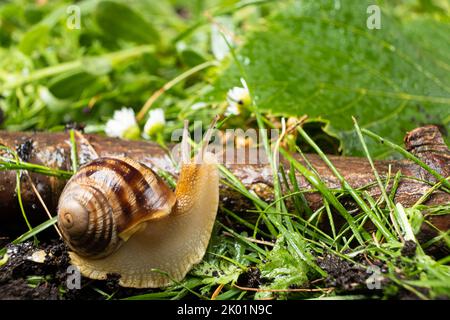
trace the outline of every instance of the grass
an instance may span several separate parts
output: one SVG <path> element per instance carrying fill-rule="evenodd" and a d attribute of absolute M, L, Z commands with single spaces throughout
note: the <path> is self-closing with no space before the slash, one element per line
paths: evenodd
<path fill-rule="evenodd" d="M 136 14 L 141 14 L 154 29 L 161 29 L 160 42 L 146 38 L 131 25 L 113 24 L 105 31 L 94 0 L 80 1 L 83 17 L 81 30 L 70 31 L 65 26 L 66 0 L 49 1 L 47 6 L 25 5 L 26 1 L 15 0 L 0 8 L 0 128 L 8 130 L 43 130 L 54 132 L 74 123 L 84 124 L 86 133 L 103 133 L 106 121 L 123 105 L 134 109 L 139 124 L 142 128 L 149 109 L 163 108 L 167 121 L 155 140 L 165 148 L 170 143 L 172 131 L 182 127 L 184 118 L 208 124 L 215 114 L 223 114 L 227 107 L 225 100 L 226 91 L 218 98 L 214 87 L 229 65 L 236 65 L 240 76 L 249 82 L 252 104 L 239 116 L 228 116 L 218 125 L 224 128 L 245 128 L 268 129 L 280 124 L 283 130 L 280 139 L 273 141 L 265 134 L 261 143 L 267 152 L 273 176 L 273 200 L 269 203 L 251 191 L 224 166 L 220 167 L 223 183 L 239 193 L 252 207 L 246 212 L 236 212 L 222 203 L 206 257 L 182 281 L 162 290 L 150 290 L 126 297 L 131 300 L 192 298 L 224 300 L 231 299 L 334 299 L 397 298 L 410 294 L 421 299 L 431 299 L 443 296 L 450 297 L 450 255 L 436 260 L 426 254 L 426 250 L 437 243 L 450 247 L 449 230 L 420 245 L 416 237 L 421 225 L 433 227 L 426 217 L 450 214 L 449 204 L 426 206 L 425 201 L 435 190 L 450 193 L 450 181 L 396 143 L 380 136 L 354 121 L 355 150 L 367 158 L 376 180 L 365 186 L 352 188 L 323 150 L 330 143 L 341 143 L 322 132 L 320 120 L 297 127 L 295 132 L 288 132 L 282 119 L 259 107 L 260 101 L 253 90 L 262 84 L 251 82 L 247 75 L 248 63 L 257 64 L 257 59 L 246 60 L 241 55 L 240 47 L 257 25 L 256 21 L 265 21 L 277 14 L 277 9 L 291 3 L 266 0 L 229 2 L 225 1 L 177 1 L 180 14 L 176 14 L 172 1 L 159 1 L 160 6 L 145 6 L 146 1 L 116 1 Z M 386 145 L 390 154 L 412 161 L 435 177 L 438 183 L 425 182 L 431 187 L 411 208 L 405 208 L 394 201 L 399 182 L 418 177 L 408 177 L 399 172 L 377 172 L 374 161 L 378 156 L 371 148 L 375 143 Z M 18 182 L 28 171 L 68 180 L 79 167 L 76 144 L 77 134 L 70 130 L 71 170 L 65 171 L 22 161 L 14 151 L 1 147 L 0 170 L 16 170 Z M 20 183 L 17 183 L 19 206 L 29 229 L 11 243 L 16 244 L 31 240 L 39 241 L 44 230 L 55 225 L 55 216 L 37 226 L 30 225 L 20 194 Z M 305 155 L 305 151 L 317 153 L 340 183 L 340 188 L 330 189 Z M 374 266 L 381 269 L 382 290 L 370 290 L 365 282 Z M 117 291 L 100 289 L 92 282 L 85 282 L 96 296 L 111 299 L 121 296 Z M 323 198 L 322 206 L 313 209 L 308 206 L 306 194 L 318 192 Z M 335 274 L 327 265 L 327 261 L 348 269 L 348 274 Z M 227 58 L 220 60 L 209 42 L 218 44 Z M 305 190 L 299 186 L 296 175 L 304 177 L 312 188 Z M 276 157 L 279 152 L 288 162 L 287 167 L 279 167 Z M 367 190 L 376 186 L 382 194 L 375 199 Z M 4 247 L 0 252 L 0 265 L 5 263 L 8 258 Z M 158 172 L 173 187 L 175 183 L 168 173 Z M 46 279 L 30 275 L 30 285 Z M 211 30 L 213 26 L 223 27 L 216 38 Z M 402 252 L 413 243 L 415 247 L 409 255 Z M 250 288 L 249 278 L 257 282 L 257 288 Z M 339 281 L 349 285 L 354 282 L 355 288 L 344 287 Z M 41 30 L 37 39 L 32 30 Z M 35 51 L 24 50 L 31 44 Z M 233 25 L 236 30 L 228 30 L 228 24 Z M 319 105 L 325 101 L 309 101 Z M 190 15 L 183 16 L 183 9 Z M 316 57 L 304 57 L 315 61 Z"/>

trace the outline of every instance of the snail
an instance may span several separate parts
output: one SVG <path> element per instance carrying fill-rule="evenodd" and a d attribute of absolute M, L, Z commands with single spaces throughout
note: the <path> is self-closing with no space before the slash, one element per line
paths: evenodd
<path fill-rule="evenodd" d="M 218 208 L 219 194 L 219 176 L 216 159 L 205 147 L 210 138 L 213 125 L 209 128 L 200 151 L 194 158 L 190 159 L 187 139 L 187 123 L 185 123 L 181 147 L 182 159 L 179 178 L 174 193 L 153 170 L 141 163 L 125 157 L 100 157 L 82 166 L 74 176 L 69 180 L 60 197 L 58 205 L 58 226 L 70 250 L 71 263 L 79 268 L 82 275 L 94 279 L 106 279 L 108 274 L 120 274 L 119 284 L 124 287 L 147 288 L 163 287 L 183 279 L 193 266 L 201 261 L 208 245 Z"/>

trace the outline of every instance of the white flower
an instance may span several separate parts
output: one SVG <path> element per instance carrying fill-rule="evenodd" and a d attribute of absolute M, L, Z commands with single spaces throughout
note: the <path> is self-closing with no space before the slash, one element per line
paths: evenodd
<path fill-rule="evenodd" d="M 238 107 L 236 103 L 232 103 L 228 105 L 226 110 L 225 111 L 225 116 L 235 115 L 239 115 L 240 112 L 239 111 Z"/>
<path fill-rule="evenodd" d="M 164 111 L 161 109 L 154 109 L 149 112 L 149 113 L 148 119 L 144 127 L 144 131 L 143 134 L 144 138 L 148 139 L 152 136 L 156 134 L 158 132 L 162 130 L 166 122 L 165 119 Z"/>
<path fill-rule="evenodd" d="M 140 130 L 138 125 L 136 121 L 134 110 L 124 107 L 120 110 L 116 110 L 114 113 L 113 118 L 106 123 L 105 132 L 108 136 L 113 137 L 117 137 L 131 139 L 137 139 L 139 136 Z"/>
<path fill-rule="evenodd" d="M 237 115 L 241 113 L 243 107 L 249 106 L 251 102 L 250 94 L 246 82 L 242 77 L 241 80 L 243 87 L 234 87 L 227 92 L 227 100 L 229 104 L 225 113 L 225 115 Z"/>

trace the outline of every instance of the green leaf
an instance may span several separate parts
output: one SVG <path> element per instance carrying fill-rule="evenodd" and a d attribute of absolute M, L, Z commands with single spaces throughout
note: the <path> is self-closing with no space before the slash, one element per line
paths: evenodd
<path fill-rule="evenodd" d="M 125 4 L 119 3 L 112 1 L 101 1 L 98 5 L 95 11 L 95 16 L 97 24 L 107 36 L 117 39 L 121 39 L 142 44 L 150 44 L 157 43 L 160 37 L 158 32 L 151 23 L 147 21 L 138 13 Z"/>
<path fill-rule="evenodd" d="M 295 256 L 289 250 L 284 236 L 280 236 L 271 252 L 268 254 L 266 263 L 260 265 L 261 276 L 271 281 L 270 284 L 264 286 L 264 289 L 286 289 L 293 285 L 301 285 L 307 281 L 307 272 L 308 268 L 306 264 Z M 267 292 L 258 292 L 258 298 L 267 297 Z M 292 234 L 294 237 L 299 235 Z"/>
<path fill-rule="evenodd" d="M 59 99 L 71 99 L 73 100 L 79 98 L 83 91 L 95 82 L 97 78 L 93 75 L 89 73 L 82 71 L 75 71 L 62 74 L 56 77 L 50 82 L 49 89 L 53 96 Z"/>
<path fill-rule="evenodd" d="M 48 25 L 42 24 L 37 24 L 24 34 L 19 44 L 19 48 L 24 54 L 29 55 L 35 50 L 41 48 L 39 47 L 44 46 L 48 39 L 50 29 Z"/>
<path fill-rule="evenodd" d="M 245 44 L 237 54 L 244 69 L 246 78 L 258 107 L 280 115 L 307 115 L 313 120 L 319 120 L 328 123 L 324 130 L 338 137 L 346 154 L 363 155 L 352 125 L 351 115 L 355 116 L 362 126 L 401 145 L 405 132 L 417 126 L 430 123 L 446 126 L 450 123 L 450 57 L 448 49 L 450 45 L 450 25 L 447 19 L 434 20 L 430 15 L 399 17 L 392 16 L 388 1 L 348 1 L 305 0 L 296 2 L 286 10 L 274 15 L 253 33 L 249 35 Z M 224 100 L 228 88 L 239 85 L 239 79 L 242 75 L 236 65 L 232 64 L 221 76 L 216 83 L 215 98 Z M 369 30 L 366 25 L 368 5 L 375 3 L 381 7 L 381 29 Z M 379 157 L 392 152 L 384 146 L 370 141 L 368 146 L 374 156 Z"/>
<path fill-rule="evenodd" d="M 186 49 L 186 50 L 181 51 L 180 56 L 181 61 L 187 65 L 189 67 L 194 67 L 206 61 L 206 59 L 199 54 L 199 53 L 194 50 L 190 49 Z"/>

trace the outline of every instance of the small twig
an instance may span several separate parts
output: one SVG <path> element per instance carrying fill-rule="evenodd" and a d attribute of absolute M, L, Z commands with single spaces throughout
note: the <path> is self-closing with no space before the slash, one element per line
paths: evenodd
<path fill-rule="evenodd" d="M 374 265 L 369 259 L 367 256 L 366 252 L 364 252 L 363 255 L 364 258 L 366 262 L 367 262 L 369 266 L 373 266 Z"/>
<path fill-rule="evenodd" d="M 245 239 L 251 242 L 260 244 L 269 246 L 274 247 L 275 245 L 274 243 L 262 240 L 260 240 L 248 237 L 242 237 Z M 227 236 L 234 237 L 234 235 L 226 231 L 223 231 L 223 235 Z"/>
<path fill-rule="evenodd" d="M 78 168 L 78 158 L 76 142 L 75 135 L 76 130 L 72 129 L 70 131 L 70 136 L 71 152 L 72 170 L 74 174 L 77 172 Z"/>
<path fill-rule="evenodd" d="M 308 283 L 310 284 L 314 284 L 325 280 L 325 278 L 319 278 L 314 280 L 313 280 Z"/>
<path fill-rule="evenodd" d="M 262 300 L 267 301 L 274 300 L 277 298 L 274 296 L 267 296 L 269 297 L 258 298 L 258 300 Z"/>
<path fill-rule="evenodd" d="M 302 288 L 282 289 L 266 289 L 254 288 L 238 286 L 239 285 L 234 284 L 233 286 L 239 289 L 244 291 L 265 292 L 322 292 L 329 293 L 335 289 L 334 287 L 322 288 L 316 288 L 312 289 Z"/>
<path fill-rule="evenodd" d="M 220 284 L 216 289 L 212 295 L 211 298 L 211 300 L 215 300 L 216 298 L 220 293 L 224 286 L 224 284 Z"/>
<path fill-rule="evenodd" d="M 374 232 L 372 232 L 371 235 L 374 242 L 377 247 L 380 247 L 380 243 L 378 241 L 376 237 L 376 233 Z"/>
<path fill-rule="evenodd" d="M 53 218 L 50 213 L 47 207 L 40 194 L 32 180 L 28 172 L 26 172 L 26 175 L 28 179 L 33 190 L 44 209 L 50 220 L 51 219 Z M 60 238 L 62 239 L 62 235 L 59 230 L 57 226 L 58 225 L 53 225 Z"/>

